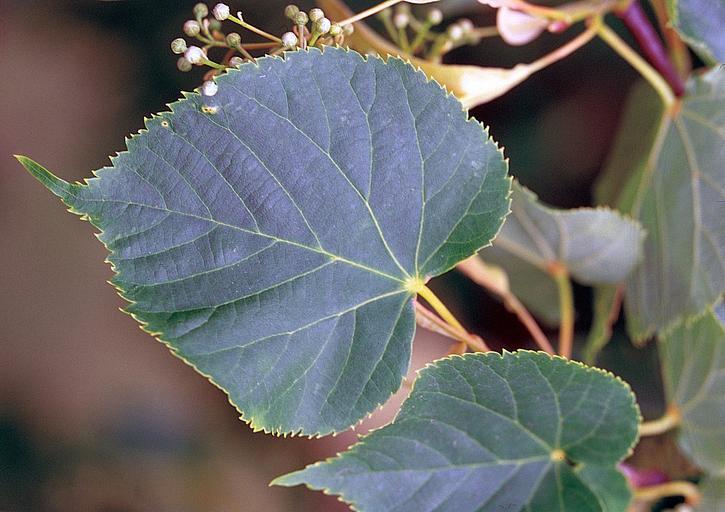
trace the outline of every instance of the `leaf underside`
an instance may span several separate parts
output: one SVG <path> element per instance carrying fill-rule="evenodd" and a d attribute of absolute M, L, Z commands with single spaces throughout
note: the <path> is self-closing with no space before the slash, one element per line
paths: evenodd
<path fill-rule="evenodd" d="M 408 367 L 415 325 L 411 283 L 443 273 L 490 242 L 508 211 L 510 184 L 503 155 L 479 123 L 470 121 L 458 101 L 400 59 L 365 59 L 353 52 L 331 48 L 287 53 L 284 58 L 263 58 L 218 77 L 219 92 L 211 98 L 190 94 L 147 122 L 145 131 L 127 140 L 128 151 L 112 159 L 113 167 L 101 169 L 84 184 L 68 184 L 28 159 L 20 159 L 33 175 L 98 228 L 116 274 L 112 282 L 131 303 L 127 310 L 175 353 L 224 390 L 247 422 L 259 430 L 317 435 L 343 430 L 359 421 L 398 389 Z"/>
<path fill-rule="evenodd" d="M 644 233 L 639 223 L 607 208 L 580 208 L 565 210 L 548 207 L 539 201 L 536 195 L 521 185 L 514 183 L 513 190 L 511 212 L 492 246 L 481 251 L 480 256 L 485 260 L 503 267 L 510 277 L 512 290 L 533 312 L 550 324 L 556 325 L 559 321 L 558 290 L 548 270 L 555 264 L 564 266 L 575 280 L 583 284 L 613 284 L 624 280 L 641 258 Z"/>
<path fill-rule="evenodd" d="M 640 341 L 663 329 L 680 317 L 697 314 L 716 301 L 725 289 L 725 174 L 722 163 L 725 159 L 725 70 L 714 69 L 689 81 L 679 112 L 673 117 L 661 115 L 662 109 L 652 91 L 642 86 L 636 89 L 630 99 L 612 157 L 597 186 L 596 195 L 599 202 L 614 205 L 639 220 L 647 233 L 642 261 L 626 281 L 625 308 L 629 333 L 634 340 Z M 653 121 L 654 129 L 644 130 L 640 127 L 645 119 Z"/>
<path fill-rule="evenodd" d="M 712 309 L 697 317 L 677 323 L 660 338 L 660 349 L 666 394 L 669 402 L 676 405 L 682 418 L 677 439 L 681 447 L 695 463 L 714 477 L 725 478 L 725 305 L 721 302 Z"/>
<path fill-rule="evenodd" d="M 412 392 L 393 423 L 362 438 L 360 442 L 338 456 L 276 479 L 273 484 L 288 486 L 304 484 L 339 496 L 358 510 L 382 512 L 469 511 L 624 511 L 631 497 L 627 483 L 614 465 L 628 454 L 637 437 L 639 412 L 629 387 L 608 373 L 539 352 L 520 351 L 513 353 L 468 354 L 439 360 L 421 371 Z M 557 457 L 562 449 L 565 460 Z"/>
<path fill-rule="evenodd" d="M 667 8 L 673 26 L 703 60 L 712 64 L 725 62 L 725 39 L 722 32 L 722 25 L 725 20 L 725 3 L 720 0 L 667 0 Z"/>

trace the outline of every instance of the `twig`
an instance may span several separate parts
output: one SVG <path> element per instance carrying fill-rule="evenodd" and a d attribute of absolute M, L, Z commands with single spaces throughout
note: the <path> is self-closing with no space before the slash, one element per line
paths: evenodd
<path fill-rule="evenodd" d="M 664 433 L 678 426 L 681 421 L 681 416 L 678 408 L 674 405 L 670 405 L 662 417 L 652 421 L 644 422 L 640 425 L 639 432 L 640 436 L 652 436 Z"/>
<path fill-rule="evenodd" d="M 621 18 L 625 25 L 635 38 L 648 61 L 664 78 L 672 89 L 676 96 L 681 97 L 685 91 L 684 84 L 668 56 L 663 44 L 637 0 L 633 0 L 625 10 L 616 12 L 617 16 Z"/>

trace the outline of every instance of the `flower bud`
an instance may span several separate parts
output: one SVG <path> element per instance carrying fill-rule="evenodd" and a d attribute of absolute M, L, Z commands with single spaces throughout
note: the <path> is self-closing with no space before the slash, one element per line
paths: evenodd
<path fill-rule="evenodd" d="M 202 49 L 196 46 L 190 46 L 184 54 L 184 57 L 192 64 L 198 65 L 202 63 L 206 59 L 206 55 Z"/>
<path fill-rule="evenodd" d="M 241 57 L 235 56 L 229 60 L 229 65 L 233 67 L 237 67 L 241 66 L 244 62 L 245 61 Z"/>
<path fill-rule="evenodd" d="M 204 3 L 200 2 L 195 5 L 193 9 L 193 12 L 196 18 L 202 18 L 208 15 L 209 13 L 207 5 Z"/>
<path fill-rule="evenodd" d="M 198 22 L 194 20 L 189 20 L 184 23 L 183 31 L 188 37 L 193 37 L 197 36 L 200 32 L 200 26 Z"/>
<path fill-rule="evenodd" d="M 242 38 L 241 38 L 240 34 L 233 32 L 226 35 L 226 42 L 229 47 L 234 48 L 238 47 L 241 43 Z"/>
<path fill-rule="evenodd" d="M 447 32 L 448 37 L 451 41 L 455 42 L 460 40 L 464 36 L 464 31 L 462 27 L 458 23 L 454 23 L 448 27 Z"/>
<path fill-rule="evenodd" d="M 295 17 L 294 21 L 296 25 L 301 26 L 303 26 L 307 24 L 309 20 L 308 16 L 304 11 L 300 11 Z"/>
<path fill-rule="evenodd" d="M 324 18 L 324 13 L 321 9 L 317 8 L 314 8 L 309 11 L 309 18 L 313 23 L 323 18 Z"/>
<path fill-rule="evenodd" d="M 497 28 L 503 40 L 507 43 L 514 46 L 523 45 L 537 38 L 546 28 L 549 22 L 545 19 L 532 16 L 528 14 L 510 9 L 506 7 L 501 7 L 497 12 Z"/>
<path fill-rule="evenodd" d="M 332 24 L 329 31 L 329 35 L 333 37 L 337 37 L 343 33 L 343 28 L 338 24 Z"/>
<path fill-rule="evenodd" d="M 221 23 L 218 19 L 213 18 L 209 20 L 208 21 L 208 26 L 210 31 L 217 31 L 221 29 Z"/>
<path fill-rule="evenodd" d="M 470 19 L 464 18 L 460 18 L 457 22 L 459 26 L 460 26 L 465 36 L 467 34 L 474 30 L 475 27 L 473 23 Z"/>
<path fill-rule="evenodd" d="M 354 25 L 352 24 L 348 24 L 343 27 L 343 35 L 348 36 L 352 35 L 354 32 Z"/>
<path fill-rule="evenodd" d="M 218 85 L 213 81 L 209 80 L 204 82 L 201 87 L 201 91 L 204 96 L 210 97 L 215 95 L 218 91 Z"/>
<path fill-rule="evenodd" d="M 175 38 L 171 43 L 171 48 L 173 53 L 178 55 L 183 54 L 187 50 L 187 46 L 186 41 L 182 38 Z"/>
<path fill-rule="evenodd" d="M 437 25 L 441 23 L 443 19 L 443 15 L 440 9 L 435 8 L 429 10 L 426 17 L 427 21 L 432 25 Z"/>
<path fill-rule="evenodd" d="M 183 56 L 177 60 L 177 68 L 182 72 L 187 72 L 191 71 L 192 67 L 193 67 L 190 61 Z"/>
<path fill-rule="evenodd" d="M 322 35 L 322 34 L 326 34 L 330 31 L 331 23 L 329 19 L 324 17 L 314 22 L 313 27 L 313 31 L 318 33 Z"/>
<path fill-rule="evenodd" d="M 291 20 L 294 20 L 297 15 L 300 11 L 298 6 L 293 4 L 290 4 L 285 7 L 284 13 L 287 18 Z"/>
<path fill-rule="evenodd" d="M 213 14 L 216 19 L 220 21 L 223 21 L 229 18 L 230 10 L 229 6 L 223 3 L 218 3 L 213 9 Z"/>
<path fill-rule="evenodd" d="M 290 49 L 297 47 L 298 40 L 297 36 L 292 32 L 285 32 L 281 37 L 282 44 L 285 48 Z"/>
<path fill-rule="evenodd" d="M 409 15 L 403 12 L 399 12 L 394 15 L 393 19 L 393 23 L 395 27 L 399 29 L 403 29 L 407 27 L 409 23 Z"/>

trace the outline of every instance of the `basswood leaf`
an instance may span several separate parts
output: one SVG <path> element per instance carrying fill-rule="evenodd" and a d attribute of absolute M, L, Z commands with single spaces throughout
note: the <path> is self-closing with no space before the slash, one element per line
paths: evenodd
<path fill-rule="evenodd" d="M 725 510 L 725 478 L 716 478 L 707 476 L 698 484 L 701 492 L 701 499 L 696 509 L 702 512 L 707 512 Z"/>
<path fill-rule="evenodd" d="M 639 220 L 648 234 L 644 247 L 644 258 L 627 280 L 625 294 L 625 309 L 629 334 L 636 341 L 642 341 L 684 315 L 695 315 L 715 301 L 725 288 L 725 176 L 722 163 L 725 159 L 725 71 L 716 69 L 691 79 L 679 110 L 676 115 L 664 115 L 655 95 L 643 86 L 638 87 L 630 98 L 612 156 L 596 188 L 597 202 L 613 205 Z M 652 128 L 642 126 L 650 123 Z"/>
<path fill-rule="evenodd" d="M 725 306 L 720 303 L 699 316 L 678 322 L 663 334 L 660 340 L 660 350 L 663 368 L 663 377 L 668 402 L 676 406 L 682 418 L 679 431 L 679 444 L 696 464 L 714 476 L 725 477 L 725 380 Z"/>
<path fill-rule="evenodd" d="M 671 24 L 680 34 L 685 41 L 706 61 L 712 63 L 725 62 L 725 38 L 722 33 L 722 26 L 725 19 L 725 3 L 721 0 L 666 0 L 667 8 Z"/>
<path fill-rule="evenodd" d="M 640 259 L 644 234 L 638 223 L 606 208 L 582 208 L 567 210 L 551 208 L 541 203 L 534 193 L 515 182 L 513 189 L 512 211 L 492 247 L 481 251 L 480 256 L 485 260 L 502 266 L 510 277 L 512 290 L 533 312 L 550 324 L 558 324 L 559 314 L 556 285 L 549 273 L 554 265 L 564 266 L 575 280 L 583 284 L 611 284 L 624 280 Z"/>
<path fill-rule="evenodd" d="M 628 385 L 611 374 L 540 352 L 520 351 L 513 353 L 475 353 L 438 360 L 421 371 L 411 393 L 393 423 L 362 438 L 360 442 L 338 456 L 276 479 L 273 484 L 288 486 L 304 484 L 339 496 L 358 510 L 379 512 L 472 511 L 550 512 L 555 510 L 623 512 L 631 496 L 623 475 L 616 468 L 616 464 L 629 453 L 637 437 L 639 411 Z"/>
<path fill-rule="evenodd" d="M 413 293 L 423 280 L 446 271 L 491 241 L 509 208 L 510 181 L 502 154 L 481 125 L 468 119 L 458 101 L 400 59 L 363 58 L 354 52 L 330 48 L 289 53 L 284 58 L 262 58 L 218 78 L 218 92 L 212 98 L 191 94 L 145 124 L 147 130 L 126 141 L 129 149 L 85 184 L 69 184 L 27 159 L 20 160 L 37 179 L 100 229 L 116 274 L 113 282 L 130 302 L 128 311 L 178 355 L 228 393 L 230 400 L 255 429 L 313 435 L 342 430 L 359 421 L 398 389 L 408 367 L 414 327 Z"/>

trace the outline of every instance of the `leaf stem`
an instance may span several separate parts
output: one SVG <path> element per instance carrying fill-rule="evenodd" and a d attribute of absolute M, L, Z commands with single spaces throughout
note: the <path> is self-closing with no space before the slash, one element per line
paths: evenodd
<path fill-rule="evenodd" d="M 636 499 L 648 502 L 671 496 L 683 496 L 688 504 L 695 506 L 700 502 L 700 493 L 698 487 L 693 483 L 686 481 L 672 481 L 662 484 L 635 489 L 634 494 Z"/>
<path fill-rule="evenodd" d="M 563 357 L 570 359 L 572 354 L 574 326 L 574 308 L 573 291 L 571 282 L 568 271 L 565 266 L 558 263 L 555 263 L 550 266 L 549 271 L 556 283 L 558 288 L 560 311 L 559 353 Z"/>
<path fill-rule="evenodd" d="M 544 351 L 553 355 L 555 351 L 547 338 L 533 317 L 526 308 L 510 290 L 507 282 L 502 284 L 501 279 L 497 279 L 491 269 L 478 256 L 474 256 L 458 264 L 456 268 L 474 282 L 485 288 L 492 293 L 500 298 L 509 311 L 515 314 L 521 323 L 526 327 L 536 344 Z M 503 277 L 505 279 L 505 273 Z"/>
<path fill-rule="evenodd" d="M 598 34 L 605 42 L 640 73 L 650 84 L 660 96 L 667 109 L 671 110 L 675 104 L 676 100 L 672 90 L 668 84 L 657 71 L 629 46 L 611 29 L 607 25 L 602 23 L 599 27 Z"/>
<path fill-rule="evenodd" d="M 635 38 L 639 46 L 647 59 L 667 82 L 677 97 L 683 96 L 685 89 L 684 84 L 668 56 L 663 44 L 651 23 L 637 0 L 632 0 L 624 10 L 616 11 L 617 16 L 622 20 L 627 28 Z"/>
<path fill-rule="evenodd" d="M 570 41 L 562 46 L 531 63 L 526 65 L 531 75 L 532 74 L 568 56 L 575 51 L 583 46 L 590 41 L 597 35 L 600 25 L 602 25 L 601 18 L 597 16 L 590 21 L 589 26 L 586 30 Z"/>
<path fill-rule="evenodd" d="M 664 433 L 678 426 L 681 421 L 681 415 L 678 408 L 674 405 L 670 405 L 663 416 L 655 420 L 644 422 L 640 425 L 639 430 L 640 436 L 652 436 Z"/>
<path fill-rule="evenodd" d="M 665 39 L 669 52 L 670 57 L 674 64 L 679 74 L 680 78 L 686 78 L 689 74 L 692 67 L 692 63 L 688 48 L 674 28 L 670 25 L 665 0 L 651 0 L 650 3 L 654 11 L 661 31 Z"/>
<path fill-rule="evenodd" d="M 444 320 L 449 324 L 458 329 L 465 332 L 465 329 L 445 305 L 434 293 L 431 289 L 424 285 L 418 292 L 421 297 L 425 299 L 428 303 L 440 316 Z"/>
<path fill-rule="evenodd" d="M 480 337 L 470 334 L 455 317 L 445 305 L 434 293 L 431 289 L 424 285 L 418 291 L 418 295 L 426 301 L 449 327 L 448 331 L 454 334 L 454 338 L 464 342 L 475 351 L 490 351 L 489 347 Z"/>

